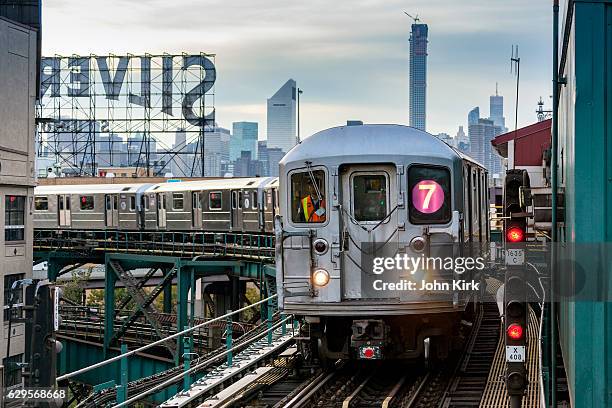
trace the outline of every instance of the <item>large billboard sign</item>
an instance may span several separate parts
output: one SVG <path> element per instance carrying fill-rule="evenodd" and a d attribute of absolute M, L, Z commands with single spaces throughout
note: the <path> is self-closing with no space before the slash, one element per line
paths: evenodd
<path fill-rule="evenodd" d="M 183 147 L 203 138 L 203 133 L 213 129 L 215 120 L 214 99 L 214 88 L 216 73 L 213 54 L 145 55 L 67 56 L 43 57 L 41 67 L 41 107 L 39 111 L 39 155 L 50 157 L 63 166 L 79 167 L 81 172 L 93 172 L 96 165 L 143 165 L 143 159 L 149 164 L 152 154 L 156 160 L 160 158 L 159 151 L 171 151 L 175 145 L 177 132 L 183 134 Z M 121 149 L 113 155 L 114 146 L 105 146 L 109 143 L 125 142 L 125 146 L 130 146 L 131 140 L 133 157 L 135 149 L 139 151 L 138 163 L 134 163 L 135 158 L 120 158 Z M 107 163 L 108 156 L 100 156 L 100 152 L 111 154 L 119 163 Z M 146 146 L 133 148 L 138 141 Z M 129 148 L 123 148 L 127 156 Z"/>

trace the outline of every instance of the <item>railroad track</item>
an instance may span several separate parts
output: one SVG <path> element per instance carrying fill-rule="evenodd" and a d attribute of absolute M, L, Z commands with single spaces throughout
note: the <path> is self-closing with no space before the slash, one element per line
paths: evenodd
<path fill-rule="evenodd" d="M 370 362 L 358 361 L 339 363 L 329 371 L 317 370 L 305 381 L 300 384 L 298 379 L 293 378 L 291 384 L 285 377 L 269 388 L 261 389 L 259 397 L 249 403 L 235 405 L 241 407 L 336 408 L 364 408 L 368 407 L 403 408 L 438 408 L 477 407 L 480 402 L 494 358 L 499 339 L 500 321 L 496 305 L 493 301 L 480 304 L 471 330 L 464 344 L 463 351 L 443 363 L 434 364 L 426 370 L 422 365 L 387 362 Z M 279 400 L 278 396 L 287 393 L 285 397 Z M 277 392 L 276 398 L 268 397 Z"/>

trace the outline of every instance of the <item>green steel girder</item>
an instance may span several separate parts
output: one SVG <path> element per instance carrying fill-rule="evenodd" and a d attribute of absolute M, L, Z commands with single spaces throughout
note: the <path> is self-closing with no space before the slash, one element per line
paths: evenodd
<path fill-rule="evenodd" d="M 138 317 L 143 314 L 143 308 L 151 304 L 164 289 L 166 287 L 171 287 L 172 281 L 176 274 L 175 272 L 175 268 L 172 268 L 165 273 L 163 279 L 153 290 L 147 297 L 144 304 L 138 305 L 137 309 L 132 312 L 128 317 L 121 327 L 113 335 L 111 341 L 116 340 L 121 337 Z M 143 282 L 144 278 L 139 281 L 139 282 Z"/>
<path fill-rule="evenodd" d="M 64 251 L 35 251 L 33 255 L 34 265 L 46 261 L 48 269 L 47 276 L 50 281 L 56 281 L 58 277 L 73 270 L 74 268 L 63 269 L 68 266 L 81 265 L 87 263 L 99 263 L 100 259 L 97 257 L 93 257 L 78 252 Z"/>

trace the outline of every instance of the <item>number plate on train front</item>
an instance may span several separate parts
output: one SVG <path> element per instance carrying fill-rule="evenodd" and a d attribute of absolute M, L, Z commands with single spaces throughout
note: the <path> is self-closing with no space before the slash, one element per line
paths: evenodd
<path fill-rule="evenodd" d="M 525 346 L 506 346 L 506 361 L 509 362 L 525 362 L 525 354 L 526 356 Z"/>

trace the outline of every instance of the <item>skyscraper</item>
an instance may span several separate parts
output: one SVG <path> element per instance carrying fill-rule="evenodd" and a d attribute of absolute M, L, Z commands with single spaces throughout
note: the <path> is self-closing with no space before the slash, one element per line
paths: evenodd
<path fill-rule="evenodd" d="M 480 117 L 479 107 L 474 107 L 468 114 L 468 132 L 469 130 L 469 125 L 471 125 L 478 124 L 478 121 Z"/>
<path fill-rule="evenodd" d="M 236 158 L 232 158 L 233 161 L 241 156 L 241 151 L 248 151 L 252 160 L 257 159 L 258 135 L 258 122 L 233 122 L 232 143 L 239 143 L 239 146 L 231 146 L 231 150 L 233 154 L 237 148 L 238 153 Z"/>
<path fill-rule="evenodd" d="M 410 46 L 410 74 L 409 79 L 410 85 L 409 100 L 410 118 L 409 122 L 410 126 L 422 130 L 426 130 L 426 91 L 427 69 L 427 60 L 428 26 L 425 24 L 415 24 L 411 25 Z"/>
<path fill-rule="evenodd" d="M 296 143 L 296 83 L 293 79 L 289 79 L 272 97 L 267 100 L 267 148 L 278 148 L 285 153 L 289 151 Z"/>
<path fill-rule="evenodd" d="M 499 126 L 502 130 L 502 132 L 506 131 L 505 125 L 505 121 L 503 109 L 503 96 L 498 94 L 497 84 L 496 86 L 496 91 L 495 95 L 490 95 L 490 115 L 489 119 L 490 119 L 494 122 L 495 126 Z"/>
<path fill-rule="evenodd" d="M 496 136 L 501 134 L 501 128 L 495 125 L 493 121 L 489 119 L 484 119 L 480 118 L 476 124 L 470 124 L 468 128 L 470 147 L 469 155 L 489 170 L 489 177 L 501 173 L 501 158 L 491 146 L 491 140 Z"/>

